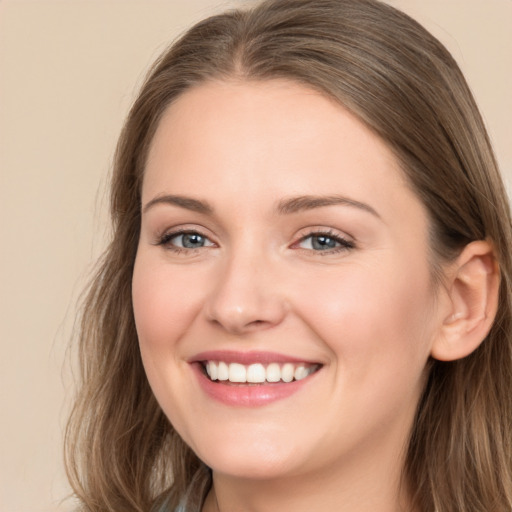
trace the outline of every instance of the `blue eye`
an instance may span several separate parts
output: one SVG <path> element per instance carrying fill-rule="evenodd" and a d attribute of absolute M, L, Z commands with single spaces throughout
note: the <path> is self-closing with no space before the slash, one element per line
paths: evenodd
<path fill-rule="evenodd" d="M 349 249 L 354 247 L 353 243 L 338 236 L 326 233 L 313 233 L 301 239 L 298 245 L 301 248 L 316 251 L 327 251 L 334 252 L 345 249 Z"/>
<path fill-rule="evenodd" d="M 208 238 L 196 232 L 190 231 L 192 232 L 185 232 L 169 233 L 163 236 L 159 242 L 159 245 L 166 245 L 173 249 L 181 250 L 182 249 L 197 249 L 205 247 L 209 247 L 215 245 Z"/>

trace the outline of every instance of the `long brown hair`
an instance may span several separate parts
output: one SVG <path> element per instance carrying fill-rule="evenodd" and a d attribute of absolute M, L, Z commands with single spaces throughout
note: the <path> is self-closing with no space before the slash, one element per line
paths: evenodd
<path fill-rule="evenodd" d="M 113 237 L 93 279 L 82 311 L 80 336 L 81 388 L 67 430 L 67 464 L 69 477 L 84 511 L 149 511 L 166 495 L 172 510 L 202 465 L 173 429 L 153 397 L 141 363 L 131 303 L 131 280 L 140 227 L 140 192 L 148 148 L 163 111 L 187 89 L 212 79 L 235 79 L 257 81 L 284 78 L 307 85 L 342 103 L 390 146 L 430 217 L 433 270 L 454 256 L 470 241 L 486 239 L 493 243 L 501 274 L 499 310 L 492 330 L 480 347 L 466 358 L 452 362 L 429 361 L 429 378 L 417 412 L 403 475 L 414 492 L 415 507 L 422 512 L 504 512 L 512 509 L 512 382 L 511 223 L 507 199 L 485 127 L 468 86 L 450 53 L 432 36 L 408 16 L 376 0 L 267 0 L 246 11 L 233 11 L 206 19 L 192 28 L 157 60 L 130 112 L 118 144 L 111 188 Z"/>

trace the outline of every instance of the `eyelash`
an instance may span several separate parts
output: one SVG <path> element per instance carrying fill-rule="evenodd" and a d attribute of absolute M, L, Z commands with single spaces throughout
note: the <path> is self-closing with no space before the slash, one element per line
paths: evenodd
<path fill-rule="evenodd" d="M 322 256 L 332 255 L 341 252 L 350 250 L 355 248 L 355 244 L 330 230 L 314 230 L 302 236 L 298 241 L 293 243 L 292 246 L 305 251 L 316 253 Z M 185 252 L 190 253 L 194 253 L 206 247 L 212 246 L 204 246 L 196 248 L 191 248 L 179 247 L 171 243 L 171 240 L 183 235 L 196 235 L 204 239 L 210 241 L 213 246 L 214 244 L 209 238 L 198 231 L 194 230 L 188 230 L 184 229 L 165 233 L 159 237 L 155 245 L 163 246 L 177 254 Z M 306 249 L 299 247 L 300 244 L 312 237 L 322 237 L 334 241 L 339 246 L 334 248 L 323 250 Z"/>
<path fill-rule="evenodd" d="M 333 248 L 324 250 L 303 249 L 303 250 L 316 253 L 322 256 L 333 255 L 341 252 L 350 250 L 355 248 L 355 244 L 351 241 L 338 234 L 335 233 L 331 230 L 315 230 L 308 233 L 301 237 L 298 241 L 293 244 L 293 246 L 297 246 L 305 241 L 310 238 L 316 237 L 318 238 L 323 237 L 331 240 L 338 244 L 338 247 Z"/>
<path fill-rule="evenodd" d="M 178 254 L 184 252 L 191 253 L 195 253 L 206 246 L 195 248 L 179 247 L 171 243 L 171 240 L 184 235 L 196 235 L 202 238 L 211 242 L 209 238 L 198 231 L 194 230 L 183 229 L 165 233 L 157 239 L 156 245 L 163 246 L 167 249 L 172 251 Z"/>

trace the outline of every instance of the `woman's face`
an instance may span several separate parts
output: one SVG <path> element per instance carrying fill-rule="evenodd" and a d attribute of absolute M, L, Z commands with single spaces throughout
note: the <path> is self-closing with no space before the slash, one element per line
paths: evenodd
<path fill-rule="evenodd" d="M 133 306 L 143 362 L 153 391 L 174 427 L 202 460 L 220 474 L 252 478 L 272 478 L 351 467 L 365 461 L 387 468 L 399 462 L 424 382 L 424 370 L 439 322 L 428 260 L 428 227 L 425 209 L 406 183 L 393 155 L 383 143 L 347 110 L 318 93 L 288 81 L 263 82 L 216 82 L 199 86 L 182 95 L 164 114 L 152 143 L 142 189 L 142 226 L 133 278 Z"/>

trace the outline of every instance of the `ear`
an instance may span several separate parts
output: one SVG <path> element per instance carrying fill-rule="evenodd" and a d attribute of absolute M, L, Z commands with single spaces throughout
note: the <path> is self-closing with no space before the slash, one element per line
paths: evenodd
<path fill-rule="evenodd" d="M 473 352 L 482 342 L 490 331 L 497 312 L 500 276 L 492 245 L 486 241 L 477 241 L 469 244 L 465 247 L 449 271 L 447 287 L 448 299 L 446 309 L 442 313 L 444 317 L 441 330 L 432 345 L 431 356 L 436 359 L 444 361 L 451 361 L 463 358 Z"/>

